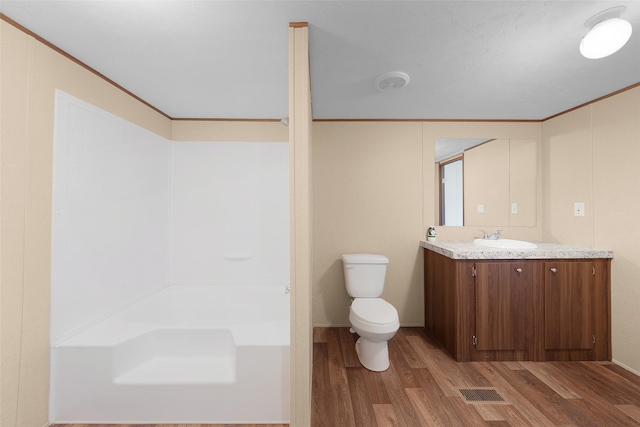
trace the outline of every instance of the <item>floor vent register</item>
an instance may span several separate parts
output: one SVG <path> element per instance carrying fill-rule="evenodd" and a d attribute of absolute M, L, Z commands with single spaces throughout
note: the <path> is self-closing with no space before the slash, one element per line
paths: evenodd
<path fill-rule="evenodd" d="M 499 393 L 495 388 L 478 387 L 472 388 L 466 387 L 464 388 L 459 388 L 458 390 L 465 403 L 474 404 L 488 403 L 499 404 L 504 404 L 508 403 Z"/>

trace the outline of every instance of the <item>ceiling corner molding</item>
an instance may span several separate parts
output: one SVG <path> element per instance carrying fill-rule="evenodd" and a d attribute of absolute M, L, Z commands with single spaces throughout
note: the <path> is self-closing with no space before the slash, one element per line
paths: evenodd
<path fill-rule="evenodd" d="M 635 88 L 640 87 L 640 82 L 634 84 L 611 93 L 595 99 L 591 100 L 579 105 L 564 111 L 558 113 L 541 120 L 543 122 L 560 116 L 592 104 L 622 93 Z"/>
<path fill-rule="evenodd" d="M 423 118 L 409 119 L 372 119 L 363 118 L 359 119 L 313 119 L 314 122 L 421 122 L 419 123 L 426 122 L 490 122 L 494 123 L 499 122 L 526 123 L 536 123 L 541 122 L 544 120 L 536 119 L 427 119 Z"/>
<path fill-rule="evenodd" d="M 172 118 L 173 121 L 196 121 L 219 122 L 267 122 L 280 123 L 282 119 L 260 118 Z"/>
<path fill-rule="evenodd" d="M 91 67 L 76 58 L 25 27 L 5 15 L 0 12 L 0 20 L 4 21 L 26 34 L 32 37 L 41 43 L 80 66 L 135 99 L 168 119 L 173 120 L 173 118 L 167 114 L 115 82 Z"/>

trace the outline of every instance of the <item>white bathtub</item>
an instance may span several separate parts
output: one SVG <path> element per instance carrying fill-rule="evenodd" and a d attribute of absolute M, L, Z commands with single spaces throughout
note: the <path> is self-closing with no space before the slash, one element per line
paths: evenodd
<path fill-rule="evenodd" d="M 169 286 L 52 348 L 50 421 L 58 423 L 287 423 L 289 418 L 289 298 L 284 286 L 217 286 Z"/>

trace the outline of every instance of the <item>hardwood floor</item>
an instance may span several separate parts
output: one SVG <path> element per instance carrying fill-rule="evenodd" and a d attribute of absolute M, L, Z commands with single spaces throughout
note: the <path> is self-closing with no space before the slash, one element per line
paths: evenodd
<path fill-rule="evenodd" d="M 554 426 L 605 427 L 640 426 L 640 378 L 610 362 L 476 362 L 456 363 L 424 328 L 402 328 L 389 343 L 391 366 L 387 371 L 376 373 L 367 370 L 359 364 L 354 346 L 357 336 L 350 334 L 347 328 L 315 328 L 314 333 L 312 395 L 312 427 L 416 427 L 431 426 L 454 427 L 479 426 Z M 506 402 L 466 404 L 458 390 L 462 387 L 495 390 Z M 253 427 L 253 425 L 175 424 L 156 424 L 143 427 Z M 117 427 L 112 425 L 75 425 L 72 427 Z M 119 427 L 140 427 L 140 425 L 120 425 Z"/>
<path fill-rule="evenodd" d="M 49 427 L 289 427 L 289 424 L 54 424 Z"/>
<path fill-rule="evenodd" d="M 360 426 L 365 427 L 410 426 L 581 426 L 640 426 L 640 378 L 610 362 L 478 362 L 456 363 L 424 328 L 402 328 L 389 343 L 391 366 L 387 371 L 379 373 L 369 371 L 359 365 L 354 348 L 355 336 L 349 333 L 348 328 L 315 328 L 314 333 L 313 356 L 312 427 Z M 463 388 L 493 388 L 506 401 L 499 403 L 466 403 L 458 389 Z"/>

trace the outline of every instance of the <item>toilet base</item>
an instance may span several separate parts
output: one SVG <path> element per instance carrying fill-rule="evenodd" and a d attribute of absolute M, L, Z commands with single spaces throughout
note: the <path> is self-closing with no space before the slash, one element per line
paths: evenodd
<path fill-rule="evenodd" d="M 387 370 L 390 364 L 387 341 L 379 342 L 372 342 L 360 337 L 356 342 L 355 348 L 360 362 L 363 366 L 369 370 L 379 372 Z"/>

